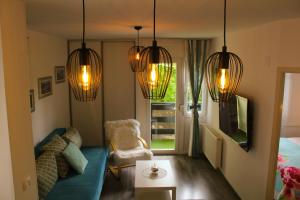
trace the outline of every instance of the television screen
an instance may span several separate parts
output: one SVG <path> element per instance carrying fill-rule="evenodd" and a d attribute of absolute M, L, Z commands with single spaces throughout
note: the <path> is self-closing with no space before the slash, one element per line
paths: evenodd
<path fill-rule="evenodd" d="M 247 98 L 239 96 L 236 95 L 231 97 L 228 102 L 224 103 L 225 102 L 220 102 L 219 105 L 219 125 L 221 130 L 235 141 L 244 149 L 247 151 L 250 149 L 251 139 L 251 135 L 249 129 L 251 128 L 250 123 L 250 115 L 249 102 Z"/>

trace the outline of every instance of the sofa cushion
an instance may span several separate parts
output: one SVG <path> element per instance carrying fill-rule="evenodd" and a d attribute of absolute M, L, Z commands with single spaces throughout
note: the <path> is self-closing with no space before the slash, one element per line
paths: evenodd
<path fill-rule="evenodd" d="M 40 156 L 43 152 L 42 147 L 53 139 L 54 136 L 57 135 L 62 136 L 66 131 L 66 129 L 64 128 L 58 128 L 56 129 L 52 132 L 45 138 L 39 143 L 36 145 L 34 149 L 35 155 L 36 158 Z"/>
<path fill-rule="evenodd" d="M 62 136 L 68 143 L 71 142 L 72 142 L 80 148 L 82 145 L 82 139 L 80 135 L 78 130 L 75 128 L 71 127 L 67 129 L 66 133 Z"/>
<path fill-rule="evenodd" d="M 84 155 L 89 163 L 86 168 L 84 174 L 80 175 L 76 173 L 69 173 L 68 177 L 64 179 L 60 179 L 55 185 L 48 195 L 46 200 L 99 200 L 104 180 L 106 165 L 107 163 L 108 151 L 106 148 L 91 147 L 87 148 L 82 148 L 81 150 Z"/>
<path fill-rule="evenodd" d="M 61 152 L 66 148 L 67 144 L 60 136 L 56 135 L 55 135 L 49 143 L 45 144 L 42 148 L 43 151 L 52 151 L 56 154 Z"/>
<path fill-rule="evenodd" d="M 64 178 L 66 177 L 69 171 L 70 167 L 69 163 L 67 162 L 65 158 L 62 154 L 61 152 L 60 154 L 59 154 L 55 156 L 56 158 L 57 168 L 59 177 Z"/>
<path fill-rule="evenodd" d="M 63 152 L 64 157 L 66 158 L 69 163 L 78 173 L 83 174 L 86 167 L 88 163 L 87 159 L 84 156 L 81 152 L 80 150 L 74 143 L 70 142 L 68 146 L 67 146 Z"/>
<path fill-rule="evenodd" d="M 58 178 L 57 171 L 56 161 L 54 153 L 50 151 L 45 151 L 36 161 L 37 178 L 38 184 L 38 190 L 40 199 L 44 199 L 47 195 L 50 190 L 51 190 Z"/>
<path fill-rule="evenodd" d="M 67 144 L 59 135 L 54 135 L 51 141 L 46 144 L 42 146 L 42 150 L 45 151 L 53 151 L 56 157 L 57 168 L 59 176 L 63 178 L 68 174 L 69 170 L 69 165 L 68 163 L 62 155 L 62 151 L 66 148 Z"/>

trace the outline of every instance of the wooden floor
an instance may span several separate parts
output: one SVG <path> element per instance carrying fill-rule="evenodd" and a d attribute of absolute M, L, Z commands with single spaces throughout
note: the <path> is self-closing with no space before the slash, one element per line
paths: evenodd
<path fill-rule="evenodd" d="M 214 170 L 207 160 L 203 155 L 198 159 L 193 159 L 186 156 L 155 156 L 154 160 L 155 159 L 165 159 L 170 160 L 171 164 L 173 168 L 177 183 L 177 200 L 236 200 L 240 199 L 236 194 L 220 172 Z M 125 168 L 122 172 L 121 180 L 117 180 L 109 173 L 107 173 L 103 189 L 100 200 L 134 200 L 134 177 L 135 167 Z"/>

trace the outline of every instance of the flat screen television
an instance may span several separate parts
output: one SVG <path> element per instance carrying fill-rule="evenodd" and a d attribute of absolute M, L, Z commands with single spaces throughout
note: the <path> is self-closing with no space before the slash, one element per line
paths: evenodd
<path fill-rule="evenodd" d="M 252 134 L 251 132 L 252 128 L 252 113 L 249 101 L 247 98 L 236 95 L 230 98 L 228 102 L 219 102 L 219 126 L 222 131 L 229 136 L 243 148 L 244 150 L 249 151 L 251 146 Z"/>

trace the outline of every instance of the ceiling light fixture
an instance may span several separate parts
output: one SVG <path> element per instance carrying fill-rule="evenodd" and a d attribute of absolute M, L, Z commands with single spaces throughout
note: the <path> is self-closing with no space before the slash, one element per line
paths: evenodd
<path fill-rule="evenodd" d="M 85 38 L 85 1 L 83 0 L 83 27 L 82 44 L 81 48 L 75 50 L 69 54 L 67 64 L 67 74 L 69 82 L 76 100 L 85 102 L 88 101 L 94 101 L 97 95 L 98 89 L 100 85 L 102 77 L 102 63 L 100 57 L 97 52 L 92 49 L 86 47 Z"/>
<path fill-rule="evenodd" d="M 227 52 L 226 41 L 226 0 L 224 0 L 224 44 L 221 52 L 217 52 L 211 55 L 206 62 L 205 73 L 207 85 L 212 99 L 215 102 L 224 102 L 228 101 L 231 96 L 236 94 L 242 77 L 243 71 L 243 65 L 241 60 L 235 53 Z"/>
<path fill-rule="evenodd" d="M 144 47 L 139 45 L 139 32 L 142 28 L 142 26 L 135 26 L 134 29 L 137 30 L 137 45 L 132 46 L 129 50 L 128 53 L 128 58 L 130 66 L 132 71 L 135 72 L 143 71 L 144 70 L 140 67 L 139 63 L 141 51 L 145 48 Z"/>
<path fill-rule="evenodd" d="M 156 0 L 154 0 L 153 19 L 154 17 L 153 24 L 153 44 L 142 51 L 140 57 L 139 64 L 142 71 L 137 73 L 138 81 L 145 99 L 159 100 L 164 98 L 167 90 L 172 72 L 172 59 L 170 53 L 164 48 L 157 45 L 155 29 L 156 11 Z"/>

